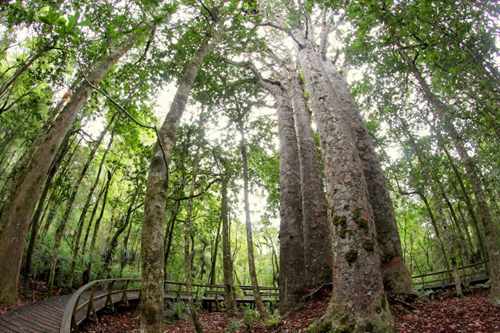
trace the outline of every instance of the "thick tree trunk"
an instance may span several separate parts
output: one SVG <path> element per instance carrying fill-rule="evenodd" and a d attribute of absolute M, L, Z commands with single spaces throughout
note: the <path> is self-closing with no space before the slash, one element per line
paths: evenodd
<path fill-rule="evenodd" d="M 280 313 L 284 314 L 300 305 L 302 297 L 307 286 L 305 282 L 305 257 L 310 255 L 304 253 L 304 240 L 303 229 L 300 167 L 297 141 L 292 106 L 286 91 L 284 89 L 277 98 L 278 128 L 280 147 L 280 227 L 279 235 L 280 243 L 280 271 L 279 280 L 280 302 L 279 307 Z M 309 268 L 316 268 L 321 269 L 316 273 L 321 275 L 327 267 L 319 266 L 317 262 L 312 262 Z M 308 230 L 313 230 L 312 226 L 308 226 Z M 315 259 L 311 253 L 311 260 Z M 318 253 L 313 252 L 316 256 Z"/>
<path fill-rule="evenodd" d="M 109 128 L 113 122 L 115 114 L 108 125 L 100 134 L 97 140 L 92 148 L 86 161 L 82 168 L 78 177 L 71 190 L 62 219 L 60 220 L 55 233 L 50 262 L 50 270 L 48 282 L 48 288 L 50 289 L 54 287 L 55 276 L 59 255 L 59 250 L 68 222 L 69 222 L 77 194 L 90 166 L 91 165 L 100 146 Z"/>
<path fill-rule="evenodd" d="M 228 189 L 229 177 L 226 176 L 222 181 L 221 188 L 221 209 L 222 231 L 223 268 L 224 288 L 224 301 L 227 313 L 230 317 L 236 313 L 235 294 L 233 276 L 233 262 L 231 254 L 230 228 L 229 221 L 229 214 L 228 195 L 227 191 Z"/>
<path fill-rule="evenodd" d="M 17 168 L 10 185 L 8 197 L 0 215 L 0 224 L 2 228 L 0 236 L 0 269 L 2 273 L 0 277 L 0 303 L 16 303 L 18 282 L 27 231 L 36 205 L 41 195 L 43 185 L 46 181 L 49 169 L 62 142 L 89 97 L 92 88 L 86 81 L 82 81 L 51 126 L 45 133 L 38 137 L 29 153 L 29 158 L 22 159 L 23 163 Z M 135 35 L 121 45 L 99 60 L 90 72 L 86 75 L 88 81 L 97 84 L 101 81 L 116 62 L 134 45 Z"/>
<path fill-rule="evenodd" d="M 249 273 L 251 282 L 253 289 L 254 298 L 257 310 L 263 319 L 267 319 L 268 314 L 261 297 L 256 271 L 254 255 L 254 249 L 252 225 L 250 215 L 249 192 L 248 156 L 247 155 L 247 144 L 243 128 L 240 126 L 240 133 L 241 137 L 240 146 L 240 151 L 242 163 L 244 187 L 244 204 L 247 245 L 247 250 Z"/>
<path fill-rule="evenodd" d="M 293 112 L 296 132 L 300 166 L 300 177 L 302 208 L 302 219 L 305 277 L 305 287 L 313 289 L 323 284 L 331 281 L 332 272 L 331 231 L 327 218 L 327 205 L 322 178 L 320 158 L 318 153 L 311 126 L 311 117 L 305 102 L 305 93 L 298 76 L 294 75 L 291 80 L 291 86 L 289 92 L 293 106 Z"/>
<path fill-rule="evenodd" d="M 148 177 L 144 209 L 145 216 L 142 231 L 142 280 L 141 299 L 142 303 L 141 310 L 141 333 L 161 333 L 161 323 L 163 307 L 163 283 L 164 271 L 163 226 L 165 218 L 168 180 L 168 162 L 174 146 L 176 137 L 176 131 L 199 69 L 205 57 L 210 51 L 213 45 L 208 43 L 208 38 L 202 44 L 194 56 L 184 69 L 183 75 L 179 80 L 176 94 L 163 124 L 159 132 L 159 137 L 154 149 L 154 154 L 151 160 Z"/>
<path fill-rule="evenodd" d="M 386 184 L 386 180 L 372 140 L 357 108 L 355 106 L 350 113 L 351 127 L 353 131 L 356 146 L 362 163 L 364 176 L 368 187 L 369 200 L 373 211 L 378 243 L 381 251 L 382 269 L 385 289 L 388 293 L 395 294 L 407 294 L 412 293 L 412 283 L 410 274 L 402 258 L 402 251 L 400 239 L 391 198 Z M 350 99 L 350 90 L 344 77 L 334 70 L 332 63 L 327 63 L 329 70 L 329 81 L 333 90 L 336 91 L 336 99 L 335 103 L 340 103 L 342 99 Z"/>
<path fill-rule="evenodd" d="M 393 332 L 392 317 L 384 291 L 381 261 L 374 215 L 370 202 L 368 187 L 363 170 L 363 164 L 356 146 L 356 134 L 352 127 L 352 114 L 356 108 L 350 96 L 338 91 L 333 90 L 320 55 L 308 42 L 299 51 L 298 58 L 305 77 L 306 89 L 310 93 L 313 112 L 316 118 L 324 157 L 330 221 L 333 225 L 333 291 L 329 307 L 318 329 L 325 331 L 329 330 L 356 332 Z M 335 87 L 341 86 L 342 82 L 333 82 Z"/>

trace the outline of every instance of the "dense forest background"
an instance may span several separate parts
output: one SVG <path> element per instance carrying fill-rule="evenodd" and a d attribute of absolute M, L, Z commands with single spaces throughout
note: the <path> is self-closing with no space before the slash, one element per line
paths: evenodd
<path fill-rule="evenodd" d="M 3 1 L 0 10 L 0 268 L 2 272 L 0 302 L 11 302 L 21 285 L 32 280 L 47 281 L 49 288 L 73 288 L 100 277 L 141 276 L 141 271 L 158 277 L 158 272 L 143 265 L 151 257 L 162 257 L 164 279 L 212 284 L 223 282 L 226 256 L 231 258 L 235 285 L 254 285 L 249 260 L 254 262 L 259 285 L 279 287 L 280 273 L 289 269 L 280 262 L 280 227 L 283 233 L 283 177 L 295 177 L 283 167 L 284 138 L 283 115 L 276 111 L 285 99 L 275 86 L 296 82 L 304 103 L 315 103 L 317 87 L 310 90 L 309 78 L 297 64 L 297 49 L 316 49 L 346 79 L 382 166 L 395 213 L 404 262 L 411 276 L 489 261 L 492 274 L 498 269 L 499 244 L 500 134 L 498 50 L 498 5 L 489 1 L 332 1 L 164 1 L 150 0 L 86 1 Z M 329 162 L 321 160 L 326 148 L 315 108 L 305 105 L 315 150 L 311 156 L 318 157 L 317 183 L 329 182 Z M 152 245 L 141 253 L 141 242 Z M 152 250 L 161 242 L 160 253 Z"/>

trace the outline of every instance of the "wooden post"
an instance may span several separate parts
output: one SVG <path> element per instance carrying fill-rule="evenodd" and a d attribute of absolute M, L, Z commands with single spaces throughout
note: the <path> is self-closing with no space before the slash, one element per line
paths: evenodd
<path fill-rule="evenodd" d="M 107 293 L 106 298 L 105 307 L 110 306 L 112 311 L 114 312 L 115 310 L 114 304 L 112 298 L 113 287 L 115 280 L 113 280 L 107 283 Z"/>
<path fill-rule="evenodd" d="M 128 307 L 129 305 L 128 299 L 127 292 L 129 281 L 130 280 L 126 280 L 122 295 L 122 299 L 121 300 L 124 304 L 124 305 Z"/>
<path fill-rule="evenodd" d="M 92 320 L 97 320 L 97 317 L 95 309 L 94 302 L 95 286 L 92 286 L 89 298 L 87 310 L 87 318 L 89 318 L 89 320 L 92 316 Z"/>

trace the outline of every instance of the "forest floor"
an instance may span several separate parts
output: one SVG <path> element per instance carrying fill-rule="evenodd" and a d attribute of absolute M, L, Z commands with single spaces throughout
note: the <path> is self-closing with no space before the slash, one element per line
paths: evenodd
<path fill-rule="evenodd" d="M 485 290 L 479 290 L 462 298 L 454 297 L 447 293 L 438 295 L 431 299 L 421 298 L 410 305 L 392 304 L 392 311 L 395 317 L 397 332 L 408 333 L 500 333 L 500 309 L 488 303 Z M 200 313 L 200 319 L 205 332 L 210 333 L 240 332 L 265 333 L 296 333 L 303 332 L 312 322 L 323 314 L 328 304 L 328 294 L 309 302 L 301 309 L 293 313 L 273 327 L 267 327 L 261 322 L 254 322 L 251 329 L 246 329 L 245 320 L 241 318 L 229 319 L 222 312 Z M 80 332 L 95 333 L 138 332 L 139 322 L 139 317 L 137 309 L 128 309 L 127 311 L 116 314 L 105 314 L 101 316 L 98 322 L 87 324 Z M 179 320 L 170 324 L 165 324 L 164 333 L 194 333 L 190 320 Z"/>

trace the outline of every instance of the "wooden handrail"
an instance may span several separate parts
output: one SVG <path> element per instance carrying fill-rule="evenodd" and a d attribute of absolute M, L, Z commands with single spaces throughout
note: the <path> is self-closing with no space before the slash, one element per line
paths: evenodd
<path fill-rule="evenodd" d="M 425 277 L 449 273 L 454 271 L 452 270 L 444 270 L 440 271 L 432 272 L 415 276 L 412 276 L 412 279 L 417 279 Z M 481 263 L 476 263 L 464 266 L 457 268 L 458 271 L 463 270 L 469 268 L 480 266 L 485 264 L 485 262 L 479 262 Z"/>
<path fill-rule="evenodd" d="M 87 308 L 87 316 L 92 315 L 97 311 L 94 302 L 101 299 L 106 298 L 105 306 L 113 303 L 111 296 L 122 293 L 121 301 L 128 302 L 127 292 L 141 291 L 136 287 L 129 287 L 130 283 L 142 281 L 138 278 L 117 278 L 115 279 L 108 279 L 94 280 L 79 288 L 70 298 L 65 307 L 60 330 L 60 333 L 70 333 L 74 327 L 80 323 L 75 317 L 78 311 Z M 214 291 L 223 294 L 224 290 L 224 285 L 214 285 L 192 284 L 193 287 L 205 289 L 205 291 Z M 182 287 L 187 285 L 185 283 L 174 281 L 165 281 L 164 286 L 170 285 L 177 286 L 176 290 L 171 290 L 178 296 L 183 292 Z M 278 293 L 269 293 L 269 291 L 276 291 L 279 289 L 272 287 L 260 287 L 261 292 L 266 291 L 273 296 L 278 297 Z M 82 296 L 87 293 L 90 294 L 89 299 L 80 303 Z M 253 288 L 250 286 L 238 286 L 242 290 L 247 290 Z M 114 288 L 122 282 L 126 284 L 121 288 Z M 193 289 L 192 294 L 197 293 Z"/>
<path fill-rule="evenodd" d="M 86 284 L 78 289 L 71 297 L 65 307 L 63 318 L 60 330 L 60 333 L 70 333 L 75 325 L 77 324 L 74 317 L 77 310 L 84 308 L 82 306 L 88 305 L 88 307 L 93 306 L 94 299 L 92 290 L 96 290 L 97 286 L 113 282 L 120 282 L 124 281 L 129 282 L 136 282 L 141 280 L 137 278 L 118 278 L 116 279 L 109 279 L 95 280 Z M 91 292 L 91 296 L 88 301 L 84 302 L 84 304 L 79 304 L 80 299 L 83 294 L 90 290 Z M 103 296 L 102 294 L 97 297 Z M 122 290 L 125 292 L 128 290 Z"/>

